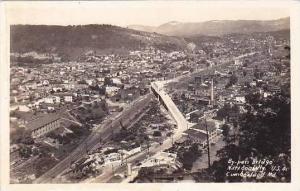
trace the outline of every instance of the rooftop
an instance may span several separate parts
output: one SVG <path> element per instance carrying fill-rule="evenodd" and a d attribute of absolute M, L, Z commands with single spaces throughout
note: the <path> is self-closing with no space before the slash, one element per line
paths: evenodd
<path fill-rule="evenodd" d="M 189 129 L 184 132 L 184 133 L 191 137 L 193 137 L 199 139 L 203 141 L 206 140 L 207 136 L 206 134 L 201 132 L 194 129 Z"/>
<path fill-rule="evenodd" d="M 206 129 L 205 122 L 202 122 L 198 123 L 190 128 L 194 129 L 198 129 L 201 130 L 206 131 Z M 207 129 L 209 133 L 210 131 L 210 133 L 214 131 L 215 129 L 216 131 L 215 123 L 211 121 L 207 121 Z"/>
<path fill-rule="evenodd" d="M 48 124 L 59 119 L 60 119 L 60 115 L 56 114 L 48 114 L 43 116 L 42 116 L 34 120 L 29 122 L 26 126 L 32 131 L 46 125 L 47 124 Z"/>

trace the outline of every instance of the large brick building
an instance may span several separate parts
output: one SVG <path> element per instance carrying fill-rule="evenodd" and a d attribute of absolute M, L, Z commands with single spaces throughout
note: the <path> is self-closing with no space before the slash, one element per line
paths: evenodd
<path fill-rule="evenodd" d="M 54 114 L 52 115 L 48 115 L 34 120 L 30 122 L 26 125 L 30 129 L 32 138 L 37 138 L 42 136 L 60 127 L 60 125 L 61 121 L 60 116 Z"/>

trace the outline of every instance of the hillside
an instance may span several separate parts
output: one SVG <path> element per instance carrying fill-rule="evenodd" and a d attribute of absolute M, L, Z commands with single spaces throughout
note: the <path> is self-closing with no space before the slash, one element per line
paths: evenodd
<path fill-rule="evenodd" d="M 72 26 L 58 26 L 36 25 L 13 25 L 11 28 L 11 52 L 31 52 L 29 51 L 56 53 L 67 57 L 70 59 L 75 59 L 79 56 L 91 50 L 94 50 L 101 53 L 107 51 L 113 52 L 118 51 L 136 50 L 147 46 L 151 46 L 168 51 L 182 49 L 186 48 L 186 43 L 183 38 L 171 37 L 163 35 L 138 31 L 130 29 L 109 25 L 94 25 Z"/>
<path fill-rule="evenodd" d="M 171 36 L 187 36 L 200 35 L 219 36 L 227 34 L 235 33 L 239 33 L 244 34 L 256 32 L 265 32 L 283 30 L 290 28 L 290 18 L 284 18 L 276 20 L 261 21 L 255 20 L 215 20 L 203 22 L 195 23 L 184 23 L 173 21 L 163 24 L 157 27 L 141 26 L 136 25 L 127 27 L 131 28 L 135 28 L 137 30 L 147 31 L 150 32 L 154 32 Z"/>
<path fill-rule="evenodd" d="M 197 44 L 195 45 L 200 46 L 204 43 L 206 43 L 211 42 L 209 43 L 215 42 L 228 41 L 228 39 L 233 39 L 246 40 L 250 38 L 250 37 L 259 40 L 263 40 L 270 36 L 274 37 L 276 39 L 280 39 L 289 40 L 290 38 L 290 32 L 289 28 L 284 30 L 273 31 L 267 32 L 254 32 L 250 34 L 233 33 L 224 35 L 221 37 L 219 36 L 214 36 L 198 35 L 194 35 L 187 37 L 184 38 L 187 42 L 191 42 Z M 222 37 L 224 37 L 226 38 L 222 38 Z"/>

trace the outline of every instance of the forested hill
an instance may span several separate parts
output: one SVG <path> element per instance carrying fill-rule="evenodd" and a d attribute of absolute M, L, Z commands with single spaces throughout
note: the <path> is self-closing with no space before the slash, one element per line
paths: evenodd
<path fill-rule="evenodd" d="M 91 25 L 69 26 L 27 25 L 11 25 L 11 52 L 31 52 L 29 51 L 56 53 L 65 55 L 71 58 L 79 55 L 90 50 L 100 51 L 113 51 L 122 50 L 126 51 L 139 49 L 148 46 L 153 46 L 159 49 L 168 51 L 182 49 L 186 48 L 186 43 L 183 38 L 171 37 L 159 34 L 145 32 L 109 25 Z"/>

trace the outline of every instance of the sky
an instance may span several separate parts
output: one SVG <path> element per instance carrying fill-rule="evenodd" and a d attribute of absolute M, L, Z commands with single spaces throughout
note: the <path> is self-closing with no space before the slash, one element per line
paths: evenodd
<path fill-rule="evenodd" d="M 287 5 L 281 2 L 276 3 L 272 2 L 260 3 L 251 1 L 240 3 L 236 3 L 243 1 L 227 2 L 215 1 L 211 2 L 195 1 L 107 1 L 100 2 L 14 2 L 8 3 L 6 9 L 9 23 L 14 24 L 37 24 L 60 25 L 108 24 L 123 26 L 133 25 L 135 24 L 151 26 L 157 26 L 171 21 L 186 22 L 200 22 L 210 20 L 269 20 L 281 18 L 289 16 L 289 9 Z"/>

